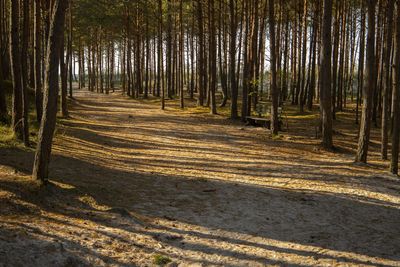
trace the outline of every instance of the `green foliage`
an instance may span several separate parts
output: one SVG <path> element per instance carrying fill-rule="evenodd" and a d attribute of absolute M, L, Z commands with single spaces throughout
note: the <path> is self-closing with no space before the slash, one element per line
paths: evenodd
<path fill-rule="evenodd" d="M 4 121 L 0 121 L 0 147 L 11 147 L 20 146 L 22 147 L 20 143 L 16 140 L 12 128 L 10 127 L 11 121 L 11 115 L 9 115 Z M 35 94 L 34 89 L 28 88 L 29 111 L 29 115 L 30 137 L 31 142 L 36 142 L 37 138 L 37 134 L 39 130 L 39 125 L 36 119 L 35 98 Z M 12 82 L 8 80 L 3 80 L 0 85 L 5 90 L 7 106 L 10 114 L 12 107 L 12 95 L 13 87 Z"/>
<path fill-rule="evenodd" d="M 171 262 L 172 260 L 166 256 L 160 255 L 161 254 L 158 254 L 154 255 L 153 259 L 153 263 L 157 265 L 162 266 L 167 264 Z"/>

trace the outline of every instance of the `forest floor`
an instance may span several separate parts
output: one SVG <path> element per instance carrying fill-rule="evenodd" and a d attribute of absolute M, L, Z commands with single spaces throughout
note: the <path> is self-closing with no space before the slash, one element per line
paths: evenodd
<path fill-rule="evenodd" d="M 206 114 L 207 110 L 193 107 L 180 111 L 175 101 L 167 101 L 167 111 L 161 111 L 156 100 L 133 100 L 116 93 L 108 96 L 79 91 L 71 107 L 71 119 L 59 121 L 50 170 L 52 183 L 46 188 L 39 188 L 30 178 L 34 151 L 4 145 L 0 147 L 0 266 L 150 266 L 166 264 L 170 266 L 266 266 L 400 266 L 400 179 L 387 173 L 387 163 L 379 160 L 379 129 L 373 129 L 370 158 L 370 165 L 357 165 L 353 163 L 357 132 L 351 112 L 339 113 L 335 128 L 336 152 L 322 151 L 315 136 L 315 123 L 318 113 L 297 114 L 289 110 L 285 117 L 285 130 L 279 137 L 271 138 L 268 129 L 249 127 L 226 119 L 226 115 L 213 116 Z"/>

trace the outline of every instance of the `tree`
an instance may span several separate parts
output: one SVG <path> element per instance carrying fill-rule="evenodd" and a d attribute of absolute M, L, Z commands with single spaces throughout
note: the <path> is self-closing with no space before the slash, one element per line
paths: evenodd
<path fill-rule="evenodd" d="M 382 95 L 382 125 L 381 132 L 382 140 L 381 153 L 382 159 L 387 160 L 388 140 L 388 135 L 389 99 L 389 94 L 391 93 L 392 83 L 390 74 L 391 70 L 391 56 L 393 33 L 393 18 L 394 0 L 388 0 L 386 11 L 387 16 L 387 34 L 385 43 L 384 56 L 383 54 L 384 60 L 384 72 L 385 78 L 383 90 Z"/>
<path fill-rule="evenodd" d="M 400 1 L 397 0 L 396 29 L 395 40 L 396 44 L 395 67 L 394 71 L 395 73 L 395 87 L 393 91 L 393 120 L 392 141 L 392 155 L 390 167 L 390 172 L 394 174 L 398 175 L 398 169 L 399 147 L 400 125 Z"/>
<path fill-rule="evenodd" d="M 20 25 L 19 21 L 20 15 L 20 8 L 19 1 L 10 0 L 10 12 L 9 16 L 10 20 L 9 26 L 10 28 L 9 35 L 10 33 L 9 39 L 10 43 L 9 45 L 11 69 L 11 73 L 13 86 L 12 113 L 12 126 L 17 139 L 24 140 L 24 126 L 23 109 L 24 101 L 22 80 L 21 61 L 21 55 L 20 38 L 19 31 Z"/>
<path fill-rule="evenodd" d="M 21 53 L 20 63 L 21 63 L 22 92 L 22 110 L 23 118 L 22 116 L 23 132 L 23 139 L 25 146 L 29 146 L 29 128 L 28 117 L 29 113 L 28 92 L 28 51 L 30 35 L 30 5 L 29 0 L 22 0 L 23 6 L 22 8 L 23 12 L 23 16 L 22 35 L 19 40 L 22 40 Z"/>
<path fill-rule="evenodd" d="M 62 42 L 61 38 L 64 33 L 65 15 L 68 4 L 68 0 L 54 0 L 52 8 L 51 20 L 49 30 L 47 52 L 45 62 L 44 104 L 44 110 L 39 132 L 38 141 L 34 162 L 33 172 L 32 177 L 45 183 L 48 178 L 48 171 L 51 153 L 52 143 L 56 123 L 58 88 L 58 74 L 59 58 Z"/>
<path fill-rule="evenodd" d="M 61 84 L 61 88 L 60 103 L 61 113 L 64 118 L 68 117 L 68 107 L 67 103 L 68 85 L 68 72 L 69 60 L 70 58 L 68 52 L 65 56 L 65 34 L 63 33 L 60 38 L 61 38 L 60 60 L 60 70 Z"/>
<path fill-rule="evenodd" d="M 206 70 L 204 56 L 204 45 L 203 24 L 203 13 L 202 0 L 197 0 L 197 8 L 198 30 L 198 47 L 199 45 L 197 60 L 198 60 L 199 76 L 199 88 L 198 105 L 203 107 L 204 103 L 204 94 L 205 82 Z"/>
<path fill-rule="evenodd" d="M 208 4 L 209 14 L 209 43 L 210 63 L 209 61 L 210 67 L 210 90 L 211 110 L 211 114 L 217 114 L 216 102 L 215 91 L 216 93 L 217 75 L 217 57 L 216 52 L 217 46 L 216 48 L 215 31 L 215 19 L 214 0 L 209 0 Z"/>
<path fill-rule="evenodd" d="M 235 9 L 235 0 L 230 0 L 229 8 L 230 12 L 230 52 L 229 50 L 230 56 L 230 77 L 231 95 L 232 93 L 231 102 L 231 119 L 238 119 L 238 88 L 236 80 L 236 65 L 235 67 L 236 61 L 236 51 L 237 19 Z"/>
<path fill-rule="evenodd" d="M 356 124 L 359 124 L 359 107 L 361 103 L 361 97 L 364 81 L 364 70 L 365 48 L 365 31 L 366 33 L 365 26 L 365 16 L 364 1 L 362 1 L 361 12 L 360 44 L 359 56 L 358 77 L 357 95 L 356 104 Z"/>
<path fill-rule="evenodd" d="M 323 13 L 322 36 L 322 42 L 320 56 L 320 86 L 321 90 L 320 94 L 321 112 L 322 140 L 322 144 L 324 148 L 329 149 L 333 148 L 332 127 L 332 107 L 331 70 L 331 57 L 332 45 L 331 41 L 332 27 L 332 0 L 324 0 Z"/>
<path fill-rule="evenodd" d="M 74 0 L 65 0 L 69 2 L 69 7 L 68 30 L 69 28 L 68 35 L 68 49 L 67 54 L 68 58 L 67 63 L 69 74 L 69 97 L 73 99 L 73 90 L 72 86 L 73 78 L 73 69 L 72 71 L 73 63 L 72 45 L 73 41 L 73 27 L 72 8 L 72 1 Z"/>
<path fill-rule="evenodd" d="M 34 0 L 34 59 L 34 71 L 35 97 L 36 111 L 37 121 L 40 123 L 42 117 L 43 109 L 42 83 L 41 75 L 42 75 L 42 35 L 41 18 L 42 14 L 41 9 L 41 0 Z"/>
<path fill-rule="evenodd" d="M 370 136 L 370 132 L 372 116 L 373 98 L 373 94 L 376 83 L 375 76 L 376 78 L 376 69 L 375 46 L 375 14 L 376 0 L 367 0 L 368 23 L 367 44 L 367 58 L 366 73 L 365 82 L 363 90 L 363 104 L 361 121 L 358 145 L 358 147 L 355 161 L 358 162 L 366 163 L 367 159 Z"/>
<path fill-rule="evenodd" d="M 3 82 L 4 82 L 4 69 L 5 65 L 3 62 L 6 60 L 2 60 L 2 62 L 0 62 L 0 122 L 6 122 L 7 120 L 7 109 L 6 94 Z M 4 41 L 4 37 L 5 33 L 3 33 L 3 29 L 5 20 L 1 14 L 0 14 L 0 53 L 2 53 L 4 49 L 5 46 Z M 4 10 L 5 10 L 5 3 L 2 1 L 0 1 L 0 11 L 2 15 Z"/>
<path fill-rule="evenodd" d="M 276 52 L 275 27 L 275 17 L 274 4 L 274 0 L 269 0 L 269 16 L 270 22 L 269 26 L 270 32 L 270 44 L 271 66 L 271 95 L 272 99 L 271 114 L 271 133 L 277 136 L 279 128 L 278 109 L 278 105 L 279 93 L 277 87 L 277 80 L 276 63 L 277 59 Z"/>

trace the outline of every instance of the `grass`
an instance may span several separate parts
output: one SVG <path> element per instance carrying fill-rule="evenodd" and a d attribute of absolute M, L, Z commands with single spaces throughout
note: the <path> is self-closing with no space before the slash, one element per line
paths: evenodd
<path fill-rule="evenodd" d="M 0 123 L 0 147 L 23 147 L 22 143 L 16 139 L 11 127 L 11 116 L 7 116 L 6 123 Z M 35 91 L 29 88 L 28 90 L 29 108 L 29 112 L 28 116 L 30 135 L 30 143 L 37 143 L 37 134 L 39 130 L 39 125 L 36 119 L 36 113 L 34 100 L 35 98 Z M 6 94 L 6 98 L 9 114 L 11 113 L 12 105 L 12 83 L 6 80 L 1 82 L 1 86 L 5 89 Z"/>
<path fill-rule="evenodd" d="M 14 141 L 16 141 L 14 137 L 14 134 L 11 128 L 6 124 L 0 124 L 0 147 L 3 146 L 7 146 L 14 145 Z"/>
<path fill-rule="evenodd" d="M 160 255 L 161 254 L 158 254 L 154 255 L 153 259 L 153 263 L 157 265 L 162 266 L 167 264 L 171 262 L 172 260 L 166 256 Z"/>

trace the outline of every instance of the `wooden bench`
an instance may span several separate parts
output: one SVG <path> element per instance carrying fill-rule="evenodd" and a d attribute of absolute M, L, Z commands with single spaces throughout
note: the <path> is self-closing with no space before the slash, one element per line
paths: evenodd
<path fill-rule="evenodd" d="M 246 120 L 247 125 L 255 126 L 256 127 L 264 127 L 268 129 L 272 128 L 271 127 L 271 119 L 269 118 L 253 116 L 248 116 L 247 115 Z M 279 118 L 278 127 L 279 131 L 282 131 L 283 121 L 280 119 Z"/>
<path fill-rule="evenodd" d="M 269 128 L 267 129 L 271 129 L 270 108 L 266 105 L 262 103 L 261 104 L 257 104 L 256 109 L 257 114 L 258 112 L 258 116 L 247 116 L 246 119 L 247 125 Z M 283 122 L 282 118 L 283 114 L 283 110 L 281 106 L 278 109 L 279 130 L 280 131 L 282 130 Z"/>

